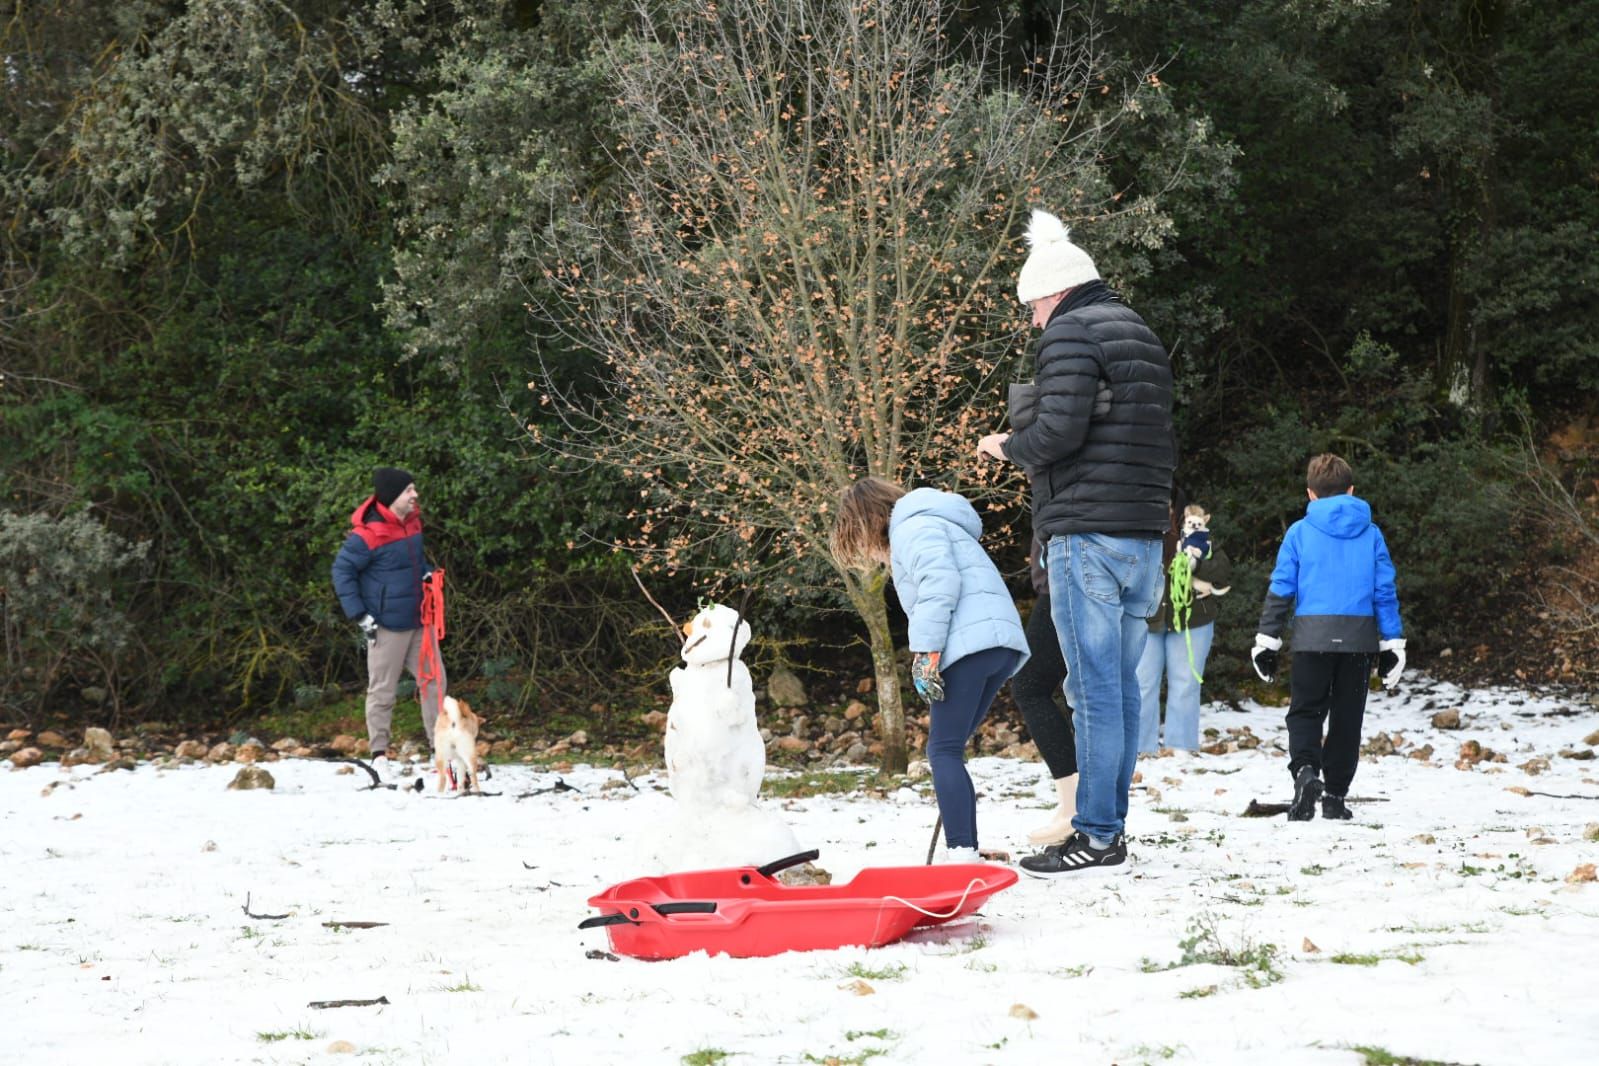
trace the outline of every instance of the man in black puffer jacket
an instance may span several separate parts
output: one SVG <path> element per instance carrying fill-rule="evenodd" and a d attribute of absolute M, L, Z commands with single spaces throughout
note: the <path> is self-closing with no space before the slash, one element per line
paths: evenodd
<path fill-rule="evenodd" d="M 1126 866 L 1125 821 L 1138 741 L 1141 702 L 1136 670 L 1147 634 L 1146 620 L 1157 611 L 1162 593 L 1161 553 L 1175 460 L 1170 360 L 1149 326 L 1102 281 L 1089 255 L 1071 242 L 1064 224 L 1046 212 L 1034 211 L 1027 234 L 1032 250 L 1018 278 L 1018 298 L 1031 309 L 1033 325 L 1043 330 L 1036 356 L 1037 417 L 1023 430 L 983 437 L 978 452 L 1022 465 L 1032 483 L 1034 535 L 1046 542 L 1052 614 L 1069 670 L 1065 694 L 1075 713 L 1078 777 L 1074 832 L 1066 840 L 1022 861 L 1024 872 L 1044 877 Z M 1096 397 L 1104 386 L 1111 392 L 1109 408 L 1096 413 Z"/>

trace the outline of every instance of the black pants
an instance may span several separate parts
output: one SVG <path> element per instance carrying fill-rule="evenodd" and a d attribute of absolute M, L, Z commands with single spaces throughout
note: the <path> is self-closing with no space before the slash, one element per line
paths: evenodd
<path fill-rule="evenodd" d="M 1364 710 L 1367 696 L 1371 657 L 1364 653 L 1328 652 L 1294 652 L 1292 656 L 1291 703 L 1286 716 L 1290 757 L 1289 770 L 1292 776 L 1303 766 L 1310 765 L 1322 776 L 1328 795 L 1346 796 L 1358 765 Z"/>
<path fill-rule="evenodd" d="M 1064 709 L 1064 685 L 1068 672 L 1050 609 L 1050 597 L 1046 593 L 1039 596 L 1029 616 L 1026 628 L 1030 659 L 1012 679 L 1012 695 L 1022 713 L 1026 726 L 1053 778 L 1059 779 L 1077 773 L 1076 747 L 1070 707 Z"/>

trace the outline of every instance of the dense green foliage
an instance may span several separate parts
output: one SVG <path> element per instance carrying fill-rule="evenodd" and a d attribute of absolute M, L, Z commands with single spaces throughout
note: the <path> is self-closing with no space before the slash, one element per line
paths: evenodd
<path fill-rule="evenodd" d="M 614 137 L 621 128 L 599 43 L 692 6 L 599 0 L 343 0 L 339 2 L 18 0 L 0 33 L 0 499 L 0 720 L 60 712 L 85 720 L 130 710 L 171 721 L 215 721 L 361 681 L 359 649 L 331 594 L 327 568 L 376 464 L 400 463 L 418 475 L 432 554 L 450 573 L 452 679 L 492 684 L 495 714 L 536 724 L 546 715 L 626 704 L 637 676 L 655 682 L 671 647 L 611 543 L 631 535 L 624 517 L 638 490 L 616 469 L 557 460 L 526 432 L 549 415 L 525 385 L 536 374 L 592 396 L 601 368 L 583 341 L 526 310 L 552 297 L 538 266 L 545 241 L 571 238 L 575 201 L 602 212 L 624 187 Z M 1599 88 L 1599 28 L 1558 0 L 1239 0 L 1203 5 L 1117 0 L 1103 7 L 1100 43 L 1130 71 L 1161 64 L 1146 121 L 1124 123 L 1104 161 L 1108 185 L 1150 199 L 1160 223 L 1109 243 L 1100 262 L 1175 349 L 1186 486 L 1208 505 L 1240 571 L 1215 656 L 1222 677 L 1247 639 L 1277 536 L 1300 512 L 1304 458 L 1322 448 L 1346 454 L 1393 547 L 1419 662 L 1507 603 L 1520 546 L 1500 435 L 1525 417 L 1545 426 L 1589 404 L 1599 384 L 1599 136 L 1590 102 Z M 811 610 L 827 593 L 763 605 L 772 648 L 809 636 L 838 646 Z M 1051 32 L 1055 3 L 1012 3 L 1015 67 L 1028 62 L 1027 35 Z M 990 5 L 949 5 L 952 34 L 994 29 Z M 679 613 L 697 594 L 682 578 L 654 575 L 651 590 Z M 1067 26 L 1080 26 L 1088 5 L 1066 5 Z"/>

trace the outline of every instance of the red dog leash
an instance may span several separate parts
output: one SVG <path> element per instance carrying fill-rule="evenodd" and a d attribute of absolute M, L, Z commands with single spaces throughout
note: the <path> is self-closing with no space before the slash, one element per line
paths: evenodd
<path fill-rule="evenodd" d="M 430 580 L 423 582 L 423 593 L 420 613 L 424 632 L 422 646 L 419 653 L 417 674 L 419 702 L 425 705 L 430 684 L 438 684 L 443 680 L 439 644 L 446 634 L 444 588 L 445 572 L 441 567 L 432 572 Z"/>

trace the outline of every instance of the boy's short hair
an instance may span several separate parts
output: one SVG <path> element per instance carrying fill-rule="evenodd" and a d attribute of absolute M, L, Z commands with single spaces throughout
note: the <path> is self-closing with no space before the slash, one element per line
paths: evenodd
<path fill-rule="evenodd" d="M 903 488 L 882 478 L 866 477 L 854 483 L 841 494 L 831 537 L 831 547 L 836 559 L 850 568 L 866 568 L 874 562 L 874 556 L 888 548 L 888 524 L 893 507 L 906 492 Z"/>
<path fill-rule="evenodd" d="M 1323 453 L 1311 458 L 1307 466 L 1306 487 L 1319 498 L 1346 493 L 1353 487 L 1353 476 L 1351 466 L 1337 454 Z"/>

